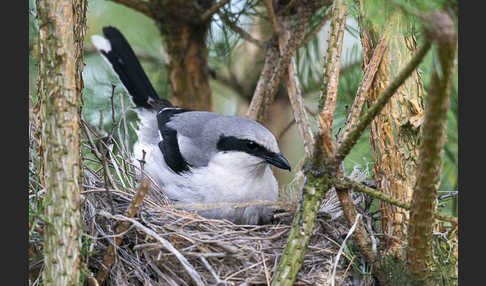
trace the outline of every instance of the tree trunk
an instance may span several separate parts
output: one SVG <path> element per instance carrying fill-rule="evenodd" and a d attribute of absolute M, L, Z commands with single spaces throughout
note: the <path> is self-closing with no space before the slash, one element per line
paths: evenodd
<path fill-rule="evenodd" d="M 201 17 L 204 11 L 210 8 L 215 1 L 211 0 L 173 1 L 151 0 L 149 4 L 151 8 L 152 16 L 155 20 L 163 37 L 164 50 L 169 74 L 169 80 L 172 90 L 175 104 L 182 107 L 197 110 L 212 111 L 212 103 L 211 90 L 209 84 L 209 69 L 207 60 L 208 54 L 206 42 L 206 37 L 209 30 L 211 17 L 201 21 Z"/>
<path fill-rule="evenodd" d="M 418 151 L 418 132 L 423 119 L 423 88 L 419 72 L 415 70 L 412 74 L 397 91 L 383 110 L 371 123 L 370 140 L 371 149 L 374 157 L 374 174 L 379 190 L 392 197 L 405 202 L 410 202 L 416 178 L 416 174 Z M 416 50 L 416 44 L 413 36 L 406 36 L 403 31 L 410 31 L 405 18 L 401 15 L 401 11 L 396 11 L 390 17 L 384 27 L 369 27 L 369 40 L 362 38 L 366 67 L 373 51 L 368 46 L 374 48 L 372 43 L 377 43 L 384 32 L 385 28 L 389 29 L 388 44 L 371 88 L 368 100 L 368 105 L 374 103 L 377 97 L 410 59 Z M 406 238 L 406 226 L 409 215 L 408 211 L 396 207 L 386 202 L 380 201 L 382 212 L 381 228 L 384 234 L 383 242 L 385 253 L 400 257 Z"/>
<path fill-rule="evenodd" d="M 45 212 L 46 221 L 44 234 L 44 270 L 43 275 L 44 285 L 79 285 L 80 272 L 79 261 L 81 223 L 79 210 L 80 206 L 80 192 L 82 185 L 80 154 L 80 121 L 82 98 L 81 91 L 83 87 L 82 75 L 83 61 L 83 40 L 86 28 L 86 0 L 37 0 L 37 12 L 39 24 L 39 52 L 40 50 L 38 89 L 40 109 L 41 138 L 40 156 L 43 180 L 46 191 L 46 198 L 47 206 Z"/>

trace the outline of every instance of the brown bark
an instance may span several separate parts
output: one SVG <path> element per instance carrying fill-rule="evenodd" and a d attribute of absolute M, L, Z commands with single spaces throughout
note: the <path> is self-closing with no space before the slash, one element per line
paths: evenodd
<path fill-rule="evenodd" d="M 213 6 L 215 1 L 211 0 L 175 1 L 166 1 L 152 0 L 147 4 L 150 6 L 152 16 L 156 22 L 163 37 L 163 42 L 166 62 L 169 73 L 169 80 L 172 91 L 174 104 L 186 108 L 197 110 L 212 111 L 212 98 L 209 83 L 208 51 L 206 43 L 206 37 L 209 30 L 211 17 L 207 17 L 203 20 L 200 19 L 204 13 Z"/>
<path fill-rule="evenodd" d="M 371 123 L 370 134 L 370 143 L 375 162 L 374 167 L 374 175 L 377 182 L 377 188 L 389 196 L 408 203 L 412 195 L 417 165 L 418 149 L 417 143 L 418 133 L 423 117 L 423 88 L 419 72 L 415 70 L 402 86 L 397 90 L 383 110 Z M 416 44 L 413 36 L 407 36 L 400 31 L 408 31 L 407 23 L 398 10 L 389 19 L 386 24 L 391 30 L 388 42 L 388 46 L 384 54 L 373 83 L 367 101 L 369 105 L 376 101 L 377 97 L 397 74 L 400 69 L 410 60 L 416 49 Z M 406 241 L 406 225 L 409 215 L 407 211 L 380 200 L 380 206 L 382 210 L 382 220 L 381 224 L 382 230 L 385 235 L 383 240 L 385 252 L 401 257 L 400 251 L 404 245 L 399 241 Z M 369 27 L 373 43 L 377 43 L 378 36 L 386 27 Z M 369 42 L 364 42 L 364 51 L 368 50 Z M 367 55 L 364 59 L 370 59 L 371 55 Z M 366 67 L 368 62 L 364 62 Z"/>
<path fill-rule="evenodd" d="M 46 189 L 46 202 L 48 202 L 45 212 L 46 219 L 44 241 L 44 267 L 43 278 L 44 285 L 79 285 L 80 272 L 79 259 L 81 222 L 79 209 L 80 205 L 80 192 L 82 188 L 80 153 L 80 119 L 82 99 L 81 91 L 83 87 L 82 75 L 83 61 L 83 40 L 86 28 L 86 0 L 36 0 L 39 25 L 39 73 L 38 88 L 40 111 L 40 164 L 43 169 L 42 173 L 44 185 Z"/>
<path fill-rule="evenodd" d="M 308 24 L 312 11 L 303 6 L 300 6 L 297 13 L 298 17 L 294 15 L 291 19 L 287 16 L 277 16 L 277 22 L 282 24 L 279 28 L 279 36 L 274 35 L 267 46 L 265 61 L 252 99 L 246 115 L 250 119 L 262 122 L 264 121 L 265 111 L 274 100 L 276 94 L 280 86 L 280 81 L 288 67 L 291 58 L 303 41 Z M 290 20 L 295 20 L 293 28 L 288 24 Z"/>

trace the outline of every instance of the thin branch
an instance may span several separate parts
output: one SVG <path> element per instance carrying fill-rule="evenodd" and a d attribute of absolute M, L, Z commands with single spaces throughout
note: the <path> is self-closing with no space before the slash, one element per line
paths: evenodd
<path fill-rule="evenodd" d="M 281 33 L 281 30 L 278 22 L 277 21 L 273 5 L 272 0 L 261 0 L 264 4 L 266 8 L 271 26 L 273 32 L 276 37 L 279 37 Z"/>
<path fill-rule="evenodd" d="M 309 17 L 313 14 L 310 12 L 302 12 L 296 23 L 291 30 L 288 42 L 285 46 L 282 42 L 277 44 L 278 39 L 273 37 L 267 47 L 264 66 L 263 67 L 255 90 L 246 115 L 250 119 L 262 122 L 267 107 L 272 102 L 277 91 L 280 86 L 280 80 L 288 66 L 291 58 L 300 45 L 305 35 L 309 20 Z M 284 47 L 282 52 L 281 47 Z"/>
<path fill-rule="evenodd" d="M 353 189 L 354 191 L 363 193 L 372 197 L 386 202 L 409 211 L 411 208 L 410 204 L 389 196 L 382 192 L 381 192 L 348 178 L 338 177 L 330 179 L 330 184 L 335 186 L 340 189 Z M 457 218 L 441 214 L 437 212 L 433 215 L 436 219 L 449 222 L 453 224 L 457 224 L 458 222 Z"/>
<path fill-rule="evenodd" d="M 334 286 L 335 284 L 335 276 L 338 263 L 341 255 L 343 251 L 347 241 L 351 236 L 355 230 L 359 221 L 360 221 L 362 215 L 360 214 L 358 214 L 353 224 L 349 230 L 338 251 L 338 253 L 336 256 L 332 272 L 331 279 L 331 285 Z"/>
<path fill-rule="evenodd" d="M 316 36 L 327 23 L 331 17 L 332 15 L 332 13 L 327 13 L 322 20 L 312 31 L 308 33 L 306 37 L 305 37 L 301 46 L 307 46 L 310 41 Z"/>
<path fill-rule="evenodd" d="M 211 68 L 209 73 L 214 80 L 219 82 L 224 85 L 236 92 L 240 97 L 244 98 L 248 98 L 247 92 L 245 89 L 237 79 L 235 76 L 227 76 L 221 72 L 213 70 L 212 71 Z"/>
<path fill-rule="evenodd" d="M 251 43 L 252 43 L 261 48 L 265 48 L 265 43 L 260 40 L 256 39 L 247 32 L 234 23 L 223 13 L 219 11 L 217 13 L 221 18 L 225 24 L 242 38 L 246 40 Z"/>
<path fill-rule="evenodd" d="M 314 138 L 312 130 L 310 126 L 302 95 L 300 86 L 299 79 L 296 73 L 296 68 L 295 57 L 292 57 L 291 61 L 287 69 L 285 76 L 289 99 L 297 126 L 298 126 L 300 135 L 303 140 L 304 145 L 304 149 L 306 153 L 307 157 L 311 157 L 312 153 L 312 149 L 314 145 Z"/>
<path fill-rule="evenodd" d="M 111 1 L 116 3 L 121 4 L 134 10 L 142 13 L 151 18 L 154 16 L 149 7 L 148 2 L 146 2 L 139 0 L 111 0 Z"/>
<path fill-rule="evenodd" d="M 296 123 L 295 118 L 291 119 L 282 130 L 276 134 L 277 141 L 279 141 L 281 137 L 287 133 L 285 132 L 288 132 L 292 126 Z"/>
<path fill-rule="evenodd" d="M 430 42 L 426 41 L 423 46 L 419 49 L 410 61 L 399 73 L 378 97 L 376 101 L 368 110 L 356 125 L 349 131 L 348 135 L 344 138 L 342 143 L 339 147 L 333 160 L 333 164 L 335 164 L 343 161 L 357 141 L 363 132 L 375 117 L 383 108 L 391 97 L 396 91 L 405 81 L 417 67 L 421 62 L 430 48 L 431 46 Z"/>
<path fill-rule="evenodd" d="M 293 285 L 296 277 L 301 267 L 303 258 L 314 227 L 318 209 L 324 195 L 329 189 L 329 180 L 332 170 L 328 169 L 321 169 L 320 165 L 323 161 L 325 154 L 328 157 L 333 154 L 332 149 L 332 141 L 324 139 L 322 128 L 327 124 L 320 119 L 320 130 L 313 146 L 313 150 L 312 165 L 306 171 L 306 183 L 303 189 L 303 197 L 299 208 L 295 215 L 292 226 L 284 253 L 283 253 L 273 280 L 271 285 Z M 342 192 L 340 199 L 343 209 L 347 207 L 355 212 L 354 205 L 349 206 L 347 201 L 352 201 L 349 196 L 349 192 Z M 336 56 L 328 56 L 328 59 L 333 58 L 339 58 L 341 50 L 336 42 L 334 46 Z M 330 75 L 334 72 L 333 80 L 337 82 L 339 74 L 338 69 L 328 69 Z M 333 21 L 344 18 L 345 9 L 340 9 L 342 17 L 335 17 Z M 324 141 L 331 143 L 330 148 L 322 148 Z M 336 40 L 343 37 L 336 29 Z M 336 6 L 341 7 L 344 4 L 340 0 Z M 337 64 L 340 64 L 338 59 Z M 330 46 L 333 45 L 331 41 Z"/>
<path fill-rule="evenodd" d="M 366 69 L 372 55 L 372 47 L 373 45 L 370 33 L 370 31 L 367 27 L 369 23 L 368 22 L 364 14 L 362 0 L 354 0 L 355 3 L 358 10 L 358 21 L 360 37 L 361 41 L 361 45 L 363 49 L 363 65 L 364 69 Z"/>
<path fill-rule="evenodd" d="M 347 6 L 344 0 L 336 0 L 331 13 L 332 15 L 331 28 L 329 34 L 329 44 L 326 56 L 326 62 L 322 87 L 319 101 L 320 113 L 320 117 L 322 132 L 332 133 L 332 128 L 337 96 L 340 67 L 340 59 L 341 55 L 344 30 L 346 22 L 346 18 Z M 327 154 L 330 156 L 333 154 Z"/>
<path fill-rule="evenodd" d="M 200 22 L 205 22 L 207 20 L 213 15 L 218 12 L 219 9 L 231 1 L 229 0 L 222 0 L 216 3 L 202 14 L 200 20 L 202 21 Z"/>
<path fill-rule="evenodd" d="M 340 67 L 340 60 L 342 49 L 342 44 L 346 18 L 347 4 L 342 0 L 336 0 L 331 12 L 331 28 L 329 32 L 329 41 L 326 57 L 326 62 L 324 68 L 324 74 L 320 92 L 319 107 L 319 128 L 315 142 L 312 161 L 314 169 L 321 168 L 325 158 L 330 158 L 334 152 L 334 146 L 332 136 L 332 130 L 334 114 L 337 96 Z"/>
<path fill-rule="evenodd" d="M 367 96 L 375 75 L 377 71 L 382 58 L 387 47 L 388 41 L 388 34 L 386 31 L 383 36 L 374 51 L 371 59 L 364 72 L 363 76 L 350 112 L 348 116 L 344 127 L 343 128 L 342 133 L 338 141 L 338 145 L 340 145 L 342 141 L 347 135 L 352 127 L 355 126 L 359 119 L 359 116 L 361 113 L 362 108 Z M 388 32 L 391 29 L 387 29 Z"/>

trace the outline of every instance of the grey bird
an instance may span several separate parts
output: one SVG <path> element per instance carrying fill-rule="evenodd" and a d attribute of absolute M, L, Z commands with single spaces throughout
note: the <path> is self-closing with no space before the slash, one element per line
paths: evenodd
<path fill-rule="evenodd" d="M 128 42 L 115 27 L 103 27 L 103 36 L 92 35 L 93 44 L 114 70 L 129 93 L 141 122 L 137 130 L 138 140 L 134 146 L 134 156 L 138 159 L 142 158 L 142 150 L 146 152 L 145 162 L 145 170 L 163 190 L 169 199 L 178 204 L 196 204 L 245 203 L 256 201 L 278 201 L 278 185 L 269 164 L 290 171 L 291 167 L 287 159 L 281 154 L 275 137 L 269 130 L 258 123 L 243 117 L 222 115 L 210 112 L 196 111 L 175 107 L 169 101 L 159 98 Z M 216 208 L 199 210 L 199 214 L 208 218 L 227 219 L 238 224 L 263 224 L 272 221 L 273 208 L 263 205 L 249 205 L 238 207 L 220 205 Z"/>

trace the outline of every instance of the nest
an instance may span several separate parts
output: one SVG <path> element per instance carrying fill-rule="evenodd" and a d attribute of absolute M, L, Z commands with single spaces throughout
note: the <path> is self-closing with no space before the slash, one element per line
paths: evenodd
<path fill-rule="evenodd" d="M 298 200 L 288 204 L 293 206 L 278 214 L 278 223 L 267 225 L 238 225 L 226 220 L 205 219 L 194 212 L 176 209 L 159 188 L 151 189 L 145 197 L 134 217 L 127 216 L 126 211 L 137 192 L 137 177 L 141 172 L 121 142 L 116 142 L 110 134 L 108 141 L 93 132 L 92 128 L 83 122 L 86 139 L 84 146 L 93 156 L 84 156 L 84 189 L 82 193 L 82 207 L 83 247 L 89 251 L 82 257 L 88 269 L 88 276 L 93 276 L 106 269 L 104 261 L 107 250 L 117 237 L 122 241 L 116 248 L 106 285 L 268 285 L 276 271 L 279 259 L 285 247 Z M 349 229 L 346 225 L 334 191 L 330 191 L 324 200 L 295 285 L 330 285 L 333 278 L 336 285 L 356 285 L 357 276 L 353 269 L 349 256 L 343 255 L 336 264 L 336 255 Z M 116 232 L 123 222 L 130 227 L 121 233 Z M 37 189 L 36 197 L 45 193 Z M 118 152 L 113 152 L 113 146 L 117 146 Z M 31 260 L 31 266 L 40 262 Z M 33 192 L 34 184 L 32 184 L 29 193 Z M 36 145 L 33 139 L 31 147 Z M 98 169 L 92 166 L 98 163 Z M 98 139 L 102 144 L 95 143 Z"/>
<path fill-rule="evenodd" d="M 205 285 L 266 284 L 276 270 L 278 259 L 285 247 L 292 217 L 292 212 L 286 213 L 280 216 L 281 223 L 270 225 L 237 225 L 225 220 L 206 219 L 194 213 L 175 209 L 169 205 L 162 206 L 148 198 L 144 200 L 136 218 L 129 218 L 123 215 L 134 196 L 135 191 L 119 192 L 111 192 L 111 197 L 104 191 L 87 191 L 84 196 L 83 217 L 84 232 L 92 239 L 91 249 L 97 254 L 90 256 L 88 264 L 95 274 L 103 267 L 102 261 L 109 244 L 113 242 L 113 234 L 118 222 L 129 221 L 132 226 L 123 234 L 123 241 L 117 249 L 117 255 L 111 270 L 108 285 L 197 285 L 199 280 Z M 341 218 L 328 222 L 329 214 L 322 212 L 319 217 L 305 257 L 295 285 L 330 285 L 330 279 L 335 257 L 347 230 Z M 336 281 L 340 280 L 349 269 L 346 260 L 342 258 L 337 268 Z M 116 213 L 110 212 L 112 205 Z"/>

